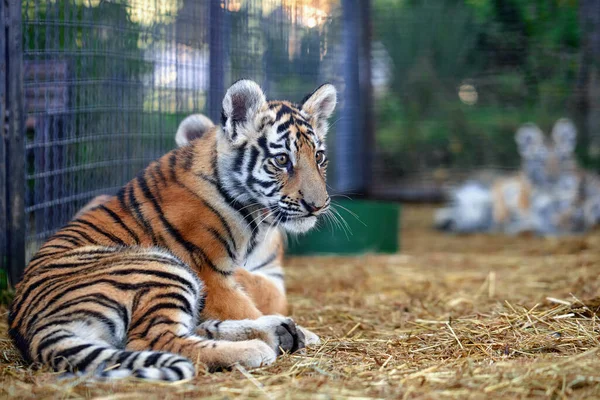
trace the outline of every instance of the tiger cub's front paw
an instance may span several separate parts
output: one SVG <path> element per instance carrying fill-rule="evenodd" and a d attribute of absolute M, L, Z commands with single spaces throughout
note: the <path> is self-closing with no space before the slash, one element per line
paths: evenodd
<path fill-rule="evenodd" d="M 262 340 L 266 343 L 279 355 L 285 352 L 293 353 L 301 349 L 305 348 L 306 344 L 304 333 L 291 318 L 271 315 L 261 317 L 254 321 L 258 336 Z"/>

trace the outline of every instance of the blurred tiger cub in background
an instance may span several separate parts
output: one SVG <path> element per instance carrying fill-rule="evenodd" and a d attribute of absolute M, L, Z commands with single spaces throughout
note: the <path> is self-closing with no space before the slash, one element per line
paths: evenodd
<path fill-rule="evenodd" d="M 496 178 L 490 181 L 470 181 L 451 192 L 451 205 L 438 211 L 435 217 L 435 225 L 438 229 L 462 233 L 479 232 L 501 232 L 509 234 L 517 234 L 523 232 L 532 232 L 542 235 L 556 235 L 582 232 L 590 229 L 600 223 L 600 180 L 597 175 L 581 169 L 575 160 L 574 153 L 576 142 L 576 128 L 570 120 L 564 118 L 557 121 L 553 128 L 550 142 L 546 139 L 542 131 L 534 124 L 528 123 L 521 126 L 515 136 L 522 163 L 521 170 L 515 175 Z"/>

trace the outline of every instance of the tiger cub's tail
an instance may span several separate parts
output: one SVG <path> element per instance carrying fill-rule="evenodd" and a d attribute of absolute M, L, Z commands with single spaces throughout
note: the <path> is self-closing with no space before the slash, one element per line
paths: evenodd
<path fill-rule="evenodd" d="M 195 374 L 194 364 L 188 359 L 173 353 L 150 351 L 129 351 L 116 348 L 101 340 L 84 339 L 71 330 L 63 329 L 52 329 L 53 333 L 43 335 L 36 340 L 37 344 L 34 348 L 37 355 L 36 359 L 58 371 L 67 371 L 64 376 L 79 375 L 90 375 L 102 379 L 116 379 L 130 377 L 160 381 L 176 381 L 193 378 Z M 17 345 L 24 342 L 19 333 L 12 328 L 9 332 Z M 22 352 L 26 358 L 32 358 L 29 352 Z"/>

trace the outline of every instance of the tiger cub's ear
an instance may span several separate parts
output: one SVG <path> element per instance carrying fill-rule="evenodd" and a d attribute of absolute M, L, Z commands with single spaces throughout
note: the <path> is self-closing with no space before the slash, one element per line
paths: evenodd
<path fill-rule="evenodd" d="M 309 116 L 310 122 L 313 127 L 322 138 L 327 134 L 328 126 L 327 120 L 332 115 L 337 103 L 337 93 L 335 87 L 330 84 L 324 84 L 318 88 L 304 99 L 301 106 L 302 110 Z"/>
<path fill-rule="evenodd" d="M 562 118 L 557 121 L 554 126 L 551 134 L 557 150 L 562 154 L 567 156 L 571 154 L 575 150 L 576 144 L 576 128 L 573 122 L 566 118 Z"/>
<path fill-rule="evenodd" d="M 178 147 L 184 146 L 188 144 L 192 141 L 201 137 L 214 126 L 213 122 L 207 117 L 202 114 L 194 114 L 185 118 L 180 124 L 176 133 L 175 140 Z"/>
<path fill-rule="evenodd" d="M 545 144 L 544 134 L 543 133 L 538 126 L 532 123 L 524 123 L 518 130 L 515 136 L 515 138 L 518 148 L 519 154 L 524 158 L 529 158 L 536 155 Z"/>
<path fill-rule="evenodd" d="M 246 137 L 251 136 L 256 133 L 255 125 L 256 119 L 261 110 L 266 106 L 266 97 L 258 84 L 250 80 L 240 80 L 233 84 L 227 91 L 223 100 L 222 109 L 221 123 L 223 131 L 229 139 L 234 145 L 243 143 Z"/>

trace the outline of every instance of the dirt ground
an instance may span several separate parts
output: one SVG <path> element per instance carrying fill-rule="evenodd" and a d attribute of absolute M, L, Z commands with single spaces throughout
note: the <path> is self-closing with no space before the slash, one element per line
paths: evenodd
<path fill-rule="evenodd" d="M 289 294 L 293 318 L 321 336 L 323 344 L 300 355 L 286 355 L 268 368 L 209 374 L 201 370 L 195 380 L 176 384 L 152 384 L 135 381 L 95 383 L 84 380 L 58 381 L 53 373 L 25 368 L 6 335 L 6 311 L 1 309 L 0 336 L 0 397 L 31 398 L 171 399 L 182 398 L 421 398 L 600 398 L 600 359 L 599 326 L 596 311 L 600 305 L 600 232 L 579 237 L 552 239 L 531 237 L 447 236 L 430 230 L 432 207 L 406 206 L 402 222 L 402 254 L 385 256 L 293 258 L 287 264 Z"/>

